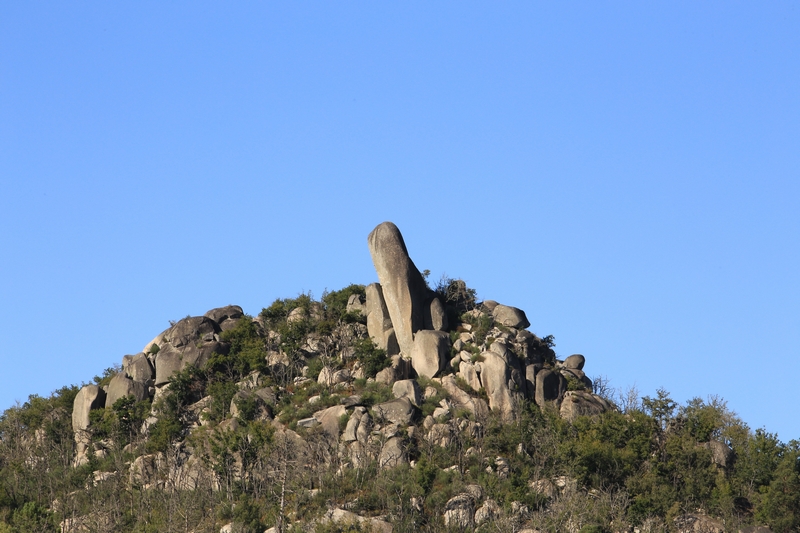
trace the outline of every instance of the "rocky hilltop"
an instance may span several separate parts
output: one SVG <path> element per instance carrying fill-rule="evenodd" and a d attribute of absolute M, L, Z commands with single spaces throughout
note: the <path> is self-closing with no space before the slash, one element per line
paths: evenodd
<path fill-rule="evenodd" d="M 88 476 L 85 489 L 58 495 L 40 512 L 63 531 L 347 531 L 562 531 L 579 532 L 710 531 L 770 531 L 754 524 L 771 516 L 753 505 L 771 501 L 752 492 L 769 493 L 773 477 L 751 478 L 747 495 L 735 476 L 742 459 L 731 449 L 758 438 L 721 404 L 696 402 L 680 409 L 662 390 L 656 398 L 612 398 L 586 375 L 584 355 L 556 356 L 552 337 L 537 337 L 523 309 L 490 300 L 481 301 L 462 280 L 444 279 L 432 289 L 411 259 L 399 228 L 387 221 L 370 232 L 367 243 L 380 282 L 324 294 L 319 302 L 306 295 L 277 301 L 253 318 L 234 304 L 177 321 L 100 378 L 71 392 L 71 444 L 61 448 L 75 477 Z M 42 421 L 28 447 L 47 440 Z M 31 450 L 25 464 L 39 464 L 38 454 Z M 59 411 L 54 406 L 47 416 L 57 420 Z"/>

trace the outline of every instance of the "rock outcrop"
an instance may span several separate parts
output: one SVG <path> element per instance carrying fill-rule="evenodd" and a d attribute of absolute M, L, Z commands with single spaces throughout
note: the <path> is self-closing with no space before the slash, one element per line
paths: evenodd
<path fill-rule="evenodd" d="M 369 235 L 368 242 L 371 255 L 381 286 L 386 305 L 400 350 L 410 354 L 413 347 L 414 334 L 425 326 L 425 314 L 424 307 L 429 291 L 423 277 L 409 256 L 404 240 L 397 226 L 390 222 L 384 222 L 376 227 Z"/>

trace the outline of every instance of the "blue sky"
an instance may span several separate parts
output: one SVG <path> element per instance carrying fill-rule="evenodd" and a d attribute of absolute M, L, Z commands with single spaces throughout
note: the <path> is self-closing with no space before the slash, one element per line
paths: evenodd
<path fill-rule="evenodd" d="M 644 396 L 663 386 L 678 401 L 717 394 L 753 428 L 764 427 L 786 441 L 800 436 L 795 389 L 800 366 L 800 3 L 778 2 L 532 2 L 274 3 L 142 2 L 2 3 L 0 7 L 0 319 L 5 327 L 0 384 L 0 409 L 67 384 L 84 382 L 142 347 L 173 320 L 234 302 L 254 315 L 276 298 L 376 281 L 365 238 L 376 224 L 390 219 L 399 226 L 418 268 L 465 279 L 483 297 L 525 309 L 536 334 L 555 336 L 557 354 L 584 353 L 589 376 L 606 375 L 615 387 L 636 386 Z"/>

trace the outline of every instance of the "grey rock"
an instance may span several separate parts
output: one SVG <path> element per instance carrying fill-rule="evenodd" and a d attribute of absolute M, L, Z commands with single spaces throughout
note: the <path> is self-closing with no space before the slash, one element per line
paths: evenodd
<path fill-rule="evenodd" d="M 523 329 L 529 327 L 530 324 L 523 310 L 513 307 L 499 304 L 492 309 L 492 315 L 496 322 L 508 327 Z"/>
<path fill-rule="evenodd" d="M 353 413 L 350 418 L 342 435 L 342 440 L 345 442 L 350 442 L 357 441 L 357 432 L 361 417 L 360 414 Z"/>
<path fill-rule="evenodd" d="M 471 494 L 465 493 L 461 493 L 451 498 L 446 504 L 444 516 L 445 527 L 454 527 L 464 529 L 472 528 L 474 524 L 474 513 L 475 501 Z"/>
<path fill-rule="evenodd" d="M 449 350 L 449 337 L 447 333 L 442 331 L 420 330 L 414 337 L 411 353 L 411 359 L 412 365 L 417 374 L 429 378 L 435 377 L 440 371 L 444 369 L 447 362 L 447 357 Z"/>
<path fill-rule="evenodd" d="M 318 420 L 313 417 L 302 419 L 297 421 L 297 426 L 302 427 L 308 429 L 316 427 L 320 424 Z"/>
<path fill-rule="evenodd" d="M 366 287 L 366 313 L 368 334 L 379 348 L 386 350 L 388 355 L 393 355 L 399 352 L 399 348 L 390 352 L 390 343 L 396 344 L 396 339 L 387 307 L 385 302 L 381 285 L 377 283 L 373 283 Z"/>
<path fill-rule="evenodd" d="M 476 392 L 480 390 L 482 386 L 475 365 L 469 362 L 462 361 L 459 365 L 459 376 Z"/>
<path fill-rule="evenodd" d="M 444 306 L 438 297 L 434 297 L 424 306 L 424 329 L 429 330 L 446 331 L 448 328 L 448 320 Z"/>
<path fill-rule="evenodd" d="M 585 357 L 580 354 L 573 354 L 565 359 L 563 365 L 565 368 L 572 369 L 582 370 L 584 366 L 585 362 Z"/>
<path fill-rule="evenodd" d="M 569 421 L 573 421 L 579 416 L 595 416 L 613 408 L 607 401 L 600 397 L 591 393 L 583 391 L 567 391 L 564 395 L 560 408 L 560 416 Z"/>
<path fill-rule="evenodd" d="M 729 468 L 734 463 L 734 453 L 732 449 L 723 442 L 712 440 L 704 445 L 712 452 L 712 460 L 714 464 L 722 468 Z"/>
<path fill-rule="evenodd" d="M 549 401 L 555 402 L 559 402 L 566 391 L 566 379 L 560 373 L 547 369 L 542 369 L 536 375 L 535 400 L 536 404 L 542 407 Z"/>
<path fill-rule="evenodd" d="M 404 448 L 402 439 L 398 437 L 392 437 L 387 440 L 382 447 L 378 459 L 378 463 L 381 468 L 393 468 L 408 463 Z"/>
<path fill-rule="evenodd" d="M 675 532 L 679 533 L 725 533 L 725 529 L 724 525 L 721 521 L 699 513 L 691 513 L 679 516 L 674 519 Z"/>
<path fill-rule="evenodd" d="M 408 398 L 405 397 L 378 404 L 373 407 L 373 411 L 377 417 L 381 418 L 393 423 L 404 425 L 411 423 L 415 413 L 415 408 Z"/>
<path fill-rule="evenodd" d="M 365 299 L 359 294 L 352 294 L 348 299 L 346 307 L 346 312 L 351 313 L 358 312 L 366 316 L 366 310 Z"/>
<path fill-rule="evenodd" d="M 146 354 L 144 352 L 134 355 L 125 355 L 122 362 L 123 370 L 132 380 L 143 383 L 150 384 L 154 377 L 154 369 Z"/>
<path fill-rule="evenodd" d="M 73 404 L 72 423 L 73 430 L 76 434 L 88 428 L 90 423 L 89 412 L 94 409 L 104 408 L 106 399 L 106 393 L 96 385 L 86 385 L 80 390 L 76 396 Z"/>
<path fill-rule="evenodd" d="M 204 316 L 212 320 L 217 323 L 222 331 L 226 331 L 235 327 L 244 315 L 242 308 L 236 305 L 229 305 L 227 306 L 213 309 L 208 311 Z"/>
<path fill-rule="evenodd" d="M 423 401 L 422 391 L 416 380 L 402 380 L 395 382 L 392 388 L 393 395 L 397 398 L 407 397 L 415 407 L 420 407 Z"/>
<path fill-rule="evenodd" d="M 518 391 L 512 391 L 509 384 L 513 383 L 511 369 L 504 358 L 491 351 L 482 353 L 484 360 L 481 364 L 480 381 L 488 396 L 490 409 L 501 414 L 504 419 L 509 419 L 512 415 L 516 404 L 521 396 Z"/>
<path fill-rule="evenodd" d="M 493 521 L 499 517 L 500 513 L 500 507 L 493 499 L 486 499 L 480 509 L 479 507 L 475 513 L 474 520 L 476 526 L 479 526 L 487 522 Z"/>
<path fill-rule="evenodd" d="M 376 227 L 369 235 L 368 242 L 372 259 L 378 275 L 386 305 L 394 330 L 400 350 L 409 354 L 413 348 L 414 334 L 424 326 L 424 304 L 428 295 L 428 289 L 424 279 L 410 258 L 402 236 L 397 227 L 392 222 L 384 222 Z"/>
<path fill-rule="evenodd" d="M 218 324 L 214 321 L 204 316 L 202 317 L 188 317 L 179 321 L 171 328 L 167 332 L 165 336 L 165 341 L 170 343 L 175 348 L 179 348 L 199 342 L 207 341 L 207 335 L 212 335 L 220 332 Z"/>
<path fill-rule="evenodd" d="M 535 364 L 528 364 L 525 368 L 526 392 L 526 397 L 531 398 L 535 398 L 536 380 L 535 382 L 536 373 L 541 369 L 541 365 Z"/>
<path fill-rule="evenodd" d="M 446 375 L 441 380 L 442 386 L 450 396 L 450 400 L 456 409 L 465 409 L 471 412 L 477 419 L 483 419 L 489 412 L 489 407 L 483 399 L 471 397 L 468 393 L 459 388 L 454 375 Z"/>
<path fill-rule="evenodd" d="M 340 404 L 317 412 L 313 414 L 313 417 L 319 421 L 325 431 L 334 441 L 338 441 L 339 437 L 339 419 L 346 414 L 346 408 Z"/>
<path fill-rule="evenodd" d="M 139 381 L 135 381 L 127 377 L 124 372 L 120 372 L 113 377 L 109 384 L 107 394 L 106 403 L 110 408 L 118 399 L 132 395 L 137 402 L 148 398 L 148 389 L 147 385 Z"/>

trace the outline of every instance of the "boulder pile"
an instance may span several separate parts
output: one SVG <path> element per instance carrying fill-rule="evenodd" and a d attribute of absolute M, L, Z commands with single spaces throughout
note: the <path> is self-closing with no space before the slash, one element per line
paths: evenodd
<path fill-rule="evenodd" d="M 339 324 L 328 337 L 315 333 L 306 334 L 295 353 L 270 348 L 264 360 L 276 377 L 300 355 L 303 374 L 268 383 L 256 371 L 239 381 L 226 419 L 215 422 L 215 431 L 234 430 L 243 411 L 270 423 L 294 451 L 296 461 L 336 457 L 343 466 L 359 467 L 375 460 L 381 469 L 415 464 L 414 451 L 421 445 L 448 446 L 462 435 L 481 435 L 490 415 L 510 421 L 527 401 L 556 412 L 568 421 L 614 409 L 608 401 L 593 393 L 593 382 L 584 374 L 585 357 L 576 354 L 559 361 L 548 338 L 541 338 L 527 329 L 531 324 L 524 310 L 489 300 L 454 310 L 452 299 L 430 288 L 410 257 L 399 229 L 390 222 L 381 223 L 369 234 L 368 245 L 379 280 L 347 300 L 347 312 L 362 315 L 362 322 Z M 213 356 L 225 356 L 232 348 L 224 333 L 235 329 L 241 321 L 252 321 L 265 347 L 287 334 L 261 317 L 251 319 L 239 306 L 231 305 L 177 321 L 144 346 L 142 352 L 122 357 L 121 369 L 105 386 L 86 385 L 75 400 L 72 420 L 77 446 L 75 465 L 87 464 L 92 451 L 90 413 L 130 397 L 135 403 L 152 399 L 152 410 L 141 431 L 148 433 L 162 415 L 160 399 L 168 397 L 173 376 L 191 366 L 204 367 Z M 144 487 L 167 483 L 179 488 L 190 488 L 214 473 L 197 456 L 197 451 L 183 441 L 174 444 L 170 462 L 161 453 L 141 454 L 130 464 L 129 482 Z M 444 523 L 461 528 L 477 527 L 501 511 L 497 503 L 486 498 L 476 484 L 447 502 Z M 328 404 L 294 420 L 286 407 L 278 413 L 280 399 L 312 385 L 329 389 Z M 386 359 L 386 365 L 373 378 L 353 356 L 356 340 L 370 338 Z M 182 416 L 186 435 L 207 424 L 213 400 L 209 395 L 186 407 Z M 353 391 L 356 380 L 385 385 L 389 397 L 376 401 Z M 289 310 L 285 324 L 313 319 L 318 312 L 313 305 Z M 508 462 L 499 456 L 486 464 L 487 471 L 501 478 L 508 475 Z M 326 520 L 364 522 L 361 517 L 333 508 Z M 325 364 L 317 374 L 310 375 L 311 361 L 321 361 Z M 315 445 L 326 443 L 325 453 L 312 452 L 311 433 Z M 234 477 L 245 475 L 235 461 L 230 467 Z M 318 396 L 307 398 L 307 409 L 320 400 Z M 385 531 L 387 524 L 375 522 L 371 525 Z M 465 290 L 463 282 L 455 281 L 455 289 Z"/>

